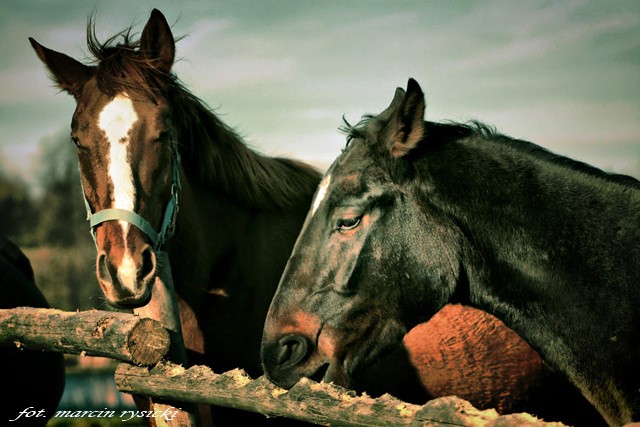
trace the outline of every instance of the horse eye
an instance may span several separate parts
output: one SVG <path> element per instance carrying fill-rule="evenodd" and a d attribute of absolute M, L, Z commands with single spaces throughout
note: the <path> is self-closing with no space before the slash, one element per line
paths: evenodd
<path fill-rule="evenodd" d="M 159 133 L 159 135 L 157 139 L 159 141 L 164 141 L 169 139 L 170 132 L 167 130 Z"/>
<path fill-rule="evenodd" d="M 338 220 L 337 226 L 338 230 L 343 231 L 347 231 L 352 230 L 358 227 L 361 221 L 361 217 L 345 218 Z"/>

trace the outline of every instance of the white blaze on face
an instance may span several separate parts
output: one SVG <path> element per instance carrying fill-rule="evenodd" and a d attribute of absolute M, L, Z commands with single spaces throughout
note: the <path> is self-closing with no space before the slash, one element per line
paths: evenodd
<path fill-rule="evenodd" d="M 326 196 L 327 189 L 330 183 L 331 179 L 331 175 L 326 175 L 321 182 L 317 193 L 313 203 L 311 214 L 313 216 L 323 200 Z"/>
<path fill-rule="evenodd" d="M 112 208 L 122 209 L 130 211 L 134 211 L 135 190 L 131 167 L 128 160 L 127 155 L 130 142 L 129 131 L 138 119 L 131 100 L 124 93 L 117 96 L 108 104 L 104 107 L 99 116 L 99 127 L 105 132 L 109 146 L 108 172 L 113 186 L 113 203 Z M 127 237 L 130 226 L 128 222 L 118 221 L 122 229 L 122 234 L 125 247 L 124 255 L 118 271 L 119 280 L 124 285 L 134 286 L 136 274 L 136 267 L 127 245 Z"/>

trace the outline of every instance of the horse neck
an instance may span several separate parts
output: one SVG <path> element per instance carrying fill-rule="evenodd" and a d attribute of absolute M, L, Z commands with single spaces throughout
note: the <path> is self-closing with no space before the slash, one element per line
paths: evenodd
<path fill-rule="evenodd" d="M 630 259 L 640 259 L 640 248 L 632 242 L 637 238 L 637 225 L 640 221 L 640 191 L 634 187 L 607 180 L 605 174 L 599 176 L 531 154 L 516 147 L 517 142 L 494 142 L 472 137 L 448 144 L 425 155 L 421 173 L 425 178 L 422 187 L 425 200 L 450 217 L 468 239 L 466 251 L 471 299 L 482 308 L 510 297 L 511 291 L 532 301 L 575 294 L 575 303 L 593 303 L 580 298 L 589 298 L 581 288 L 589 283 L 616 294 L 607 271 L 621 271 L 628 279 L 639 274 L 631 272 L 635 264 L 619 267 L 619 246 L 629 246 Z M 602 304 L 616 304 L 613 299 Z M 520 287 L 517 291 L 509 285 Z M 502 288 L 494 287 L 499 282 Z"/>
<path fill-rule="evenodd" d="M 181 276 L 181 283 L 196 284 L 211 284 L 211 276 L 222 264 L 230 262 L 229 256 L 235 257 L 246 252 L 244 245 L 257 246 L 258 240 L 274 233 L 271 251 L 279 256 L 290 253 L 294 237 L 282 237 L 298 232 L 320 178 L 319 172 L 290 160 L 264 157 L 250 150 L 237 135 L 196 100 L 188 98 L 175 123 L 181 155 L 181 178 L 180 207 L 177 218 L 176 235 L 169 241 L 168 249 L 172 265 L 180 263 L 174 270 Z M 188 291 L 182 287 L 177 293 Z M 241 283 L 237 286 L 252 285 L 248 283 Z"/>
<path fill-rule="evenodd" d="M 252 210 L 285 210 L 303 205 L 308 205 L 320 179 L 320 174 L 309 166 L 293 160 L 263 156 L 249 148 L 235 131 L 226 125 L 195 98 L 187 98 L 185 109 L 180 112 L 179 142 L 182 146 L 184 166 L 190 171 L 193 181 L 225 193 L 232 200 Z"/>
<path fill-rule="evenodd" d="M 232 240 L 226 231 L 230 229 L 240 229 L 239 225 L 244 223 L 248 216 L 245 209 L 232 202 L 222 194 L 202 185 L 191 173 L 187 173 L 181 167 L 181 189 L 179 193 L 179 207 L 176 219 L 176 230 L 174 236 L 167 241 L 167 250 L 174 270 L 174 275 L 183 276 L 175 280 L 178 293 L 184 292 L 183 283 L 207 283 L 210 267 L 215 259 L 232 244 Z"/>

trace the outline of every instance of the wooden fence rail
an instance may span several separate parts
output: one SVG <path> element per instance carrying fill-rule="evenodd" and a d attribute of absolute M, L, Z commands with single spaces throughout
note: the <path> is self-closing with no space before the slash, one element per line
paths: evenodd
<path fill-rule="evenodd" d="M 162 399 L 171 398 L 181 401 L 230 407 L 260 413 L 269 417 L 282 417 L 298 419 L 320 425 L 352 427 L 434 426 L 535 427 L 541 426 L 554 427 L 562 426 L 562 423 L 546 423 L 528 414 L 499 415 L 495 410 L 478 410 L 468 402 L 454 396 L 444 397 L 432 400 L 423 405 L 416 405 L 403 402 L 387 394 L 380 397 L 374 398 L 329 383 L 320 383 L 304 378 L 289 390 L 279 388 L 262 376 L 254 380 L 238 369 L 221 374 L 214 373 L 206 366 L 196 366 L 186 369 L 174 364 L 161 362 L 153 368 L 139 367 L 122 363 L 116 369 L 115 378 L 118 389 L 125 392 L 143 394 Z"/>
<path fill-rule="evenodd" d="M 170 339 L 169 334 L 160 322 L 149 318 L 144 318 L 125 313 L 94 310 L 75 312 L 67 312 L 55 309 L 48 309 L 25 307 L 0 310 L 0 343 L 35 350 L 45 350 L 64 353 L 106 357 L 143 366 L 153 365 L 160 361 L 169 351 Z"/>

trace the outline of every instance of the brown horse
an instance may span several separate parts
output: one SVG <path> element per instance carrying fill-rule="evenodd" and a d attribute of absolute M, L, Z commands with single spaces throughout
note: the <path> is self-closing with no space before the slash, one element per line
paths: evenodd
<path fill-rule="evenodd" d="M 48 420 L 54 415 L 63 393 L 65 382 L 65 370 L 63 354 L 21 349 L 10 343 L 8 347 L 0 347 L 0 363 L 3 368 L 2 381 L 7 390 L 2 400 L 2 416 L 5 425 L 9 421 L 18 426 L 45 426 Z M 36 285 L 34 275 L 30 261 L 17 245 L 8 239 L 0 236 L 0 289 L 2 293 L 0 300 L 0 308 L 4 309 L 24 306 L 33 307 L 48 308 L 49 304 Z"/>
<path fill-rule="evenodd" d="M 85 65 L 65 55 L 46 48 L 31 39 L 35 51 L 51 72 L 57 84 L 75 98 L 77 106 L 73 116 L 71 137 L 77 151 L 82 183 L 98 251 L 96 273 L 107 300 L 116 307 L 138 308 L 147 302 L 156 272 L 155 252 L 162 244 L 168 253 L 179 303 L 183 332 L 191 364 L 207 364 L 219 372 L 242 366 L 253 378 L 263 373 L 258 351 L 267 310 L 303 222 L 320 179 L 320 174 L 308 166 L 292 160 L 266 157 L 248 149 L 236 133 L 217 118 L 204 103 L 186 90 L 171 71 L 175 49 L 174 38 L 163 15 L 154 9 L 138 41 L 130 40 L 129 31 L 123 32 L 123 43 L 114 45 L 115 37 L 102 44 L 98 43 L 90 25 L 88 29 L 88 47 L 95 57 L 95 65 Z M 407 378 L 385 378 L 383 389 L 392 384 L 399 390 L 406 390 Z M 464 390 L 448 389 L 445 394 L 454 394 L 459 391 L 473 402 L 477 387 L 473 385 Z M 418 381 L 419 395 L 403 394 L 407 399 L 429 398 Z M 512 393 L 502 403 L 521 402 L 525 395 Z M 229 412 L 238 417 L 236 411 L 215 410 L 217 422 Z M 457 369 L 460 353 L 456 350 L 451 356 L 453 370 Z M 274 422 L 257 415 L 251 425 Z M 501 360 L 493 354 L 484 354 L 480 359 Z M 369 378 L 362 387 L 381 380 Z M 532 354 L 525 351 L 518 356 L 528 359 Z M 509 371 L 503 374 L 510 377 L 520 374 Z M 448 333 L 458 335 L 459 331 L 449 328 Z M 409 365 L 405 354 L 402 366 Z"/>
<path fill-rule="evenodd" d="M 95 38 L 91 21 L 88 30 L 88 45 L 96 60 L 96 65 L 85 65 L 65 55 L 46 48 L 31 39 L 32 45 L 61 88 L 74 96 L 77 106 L 73 115 L 71 137 L 77 151 L 82 184 L 97 248 L 97 278 L 108 302 L 117 307 L 131 309 L 145 305 L 149 299 L 156 274 L 156 251 L 162 244 L 168 253 L 179 302 L 183 333 L 191 364 L 207 364 L 219 372 L 242 366 L 252 377 L 262 374 L 259 356 L 261 332 L 268 307 L 319 180 L 319 173 L 311 167 L 292 160 L 261 156 L 246 147 L 238 135 L 217 118 L 205 104 L 186 90 L 171 72 L 174 59 L 174 39 L 163 14 L 154 10 L 138 41 L 131 41 L 128 32 L 121 33 L 124 43 L 111 45 L 117 36 L 100 45 Z M 222 418 L 228 412 L 222 408 L 216 411 Z M 254 424 L 267 418 L 256 414 Z"/>

